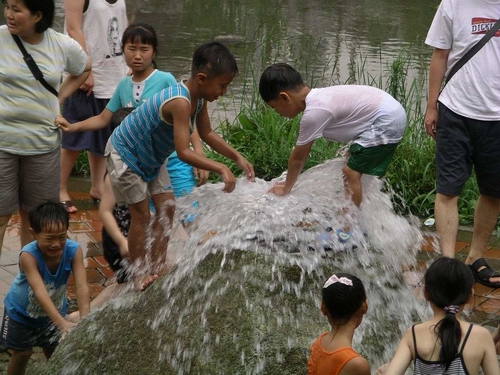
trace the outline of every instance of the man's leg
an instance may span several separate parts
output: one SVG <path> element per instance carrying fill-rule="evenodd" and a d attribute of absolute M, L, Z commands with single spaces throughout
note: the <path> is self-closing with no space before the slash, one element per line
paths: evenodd
<path fill-rule="evenodd" d="M 480 195 L 475 208 L 474 217 L 474 225 L 470 251 L 465 263 L 470 264 L 476 260 L 483 257 L 486 245 L 496 225 L 500 212 L 500 199 L 495 198 L 482 195 Z M 500 277 L 489 278 L 489 282 L 500 282 Z M 480 271 L 481 267 L 477 270 Z"/>
<path fill-rule="evenodd" d="M 457 206 L 458 196 L 451 196 L 438 193 L 437 192 L 435 202 L 435 209 L 436 231 L 439 237 L 440 248 L 443 256 L 451 258 L 455 258 L 455 248 L 456 238 L 458 231 L 458 223 L 459 223 Z"/>

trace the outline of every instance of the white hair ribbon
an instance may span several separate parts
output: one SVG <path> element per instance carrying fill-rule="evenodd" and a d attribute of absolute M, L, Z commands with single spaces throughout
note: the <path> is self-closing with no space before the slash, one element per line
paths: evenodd
<path fill-rule="evenodd" d="M 325 283 L 323 287 L 324 288 L 326 288 L 335 283 L 339 282 L 343 284 L 348 286 L 352 286 L 353 285 L 352 280 L 349 279 L 345 277 L 340 277 L 339 279 L 336 275 L 332 275 Z"/>

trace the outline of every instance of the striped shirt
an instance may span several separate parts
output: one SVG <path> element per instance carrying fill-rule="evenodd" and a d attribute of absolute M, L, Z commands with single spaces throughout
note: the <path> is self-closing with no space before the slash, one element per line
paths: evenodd
<path fill-rule="evenodd" d="M 21 53 L 6 25 L 1 25 L 0 30 L 0 44 L 2 48 L 0 63 L 0 151 L 20 155 L 34 155 L 47 153 L 58 147 L 61 141 L 60 131 L 54 124 L 55 116 L 60 113 L 58 99 L 41 85 L 33 76 L 25 62 Z M 39 44 L 33 45 L 23 42 L 27 51 L 33 58 L 42 72 L 46 81 L 58 91 L 62 72 L 67 71 L 70 75 L 78 76 L 84 71 L 87 61 L 87 56 L 78 43 L 69 37 L 48 28 L 43 34 L 43 39 Z"/>
<path fill-rule="evenodd" d="M 461 347 L 455 358 L 452 361 L 447 371 L 445 371 L 445 365 L 443 362 L 435 361 L 427 361 L 420 357 L 417 351 L 416 337 L 414 330 L 414 326 L 412 326 L 412 334 L 415 352 L 414 369 L 414 375 L 468 375 L 469 373 L 465 365 L 463 357 L 463 350 L 473 326 L 471 323 L 464 339 Z"/>
<path fill-rule="evenodd" d="M 165 103 L 177 98 L 182 98 L 190 102 L 190 95 L 186 86 L 182 82 L 167 88 L 148 99 L 129 115 L 123 121 L 114 131 L 110 139 L 112 145 L 125 164 L 136 174 L 146 181 L 150 181 L 154 179 L 163 163 L 175 149 L 173 129 L 173 125 L 166 122 L 162 117 L 161 109 Z M 203 100 L 199 99 L 195 113 L 191 116 L 190 131 L 193 130 L 194 122 L 203 104 Z"/>

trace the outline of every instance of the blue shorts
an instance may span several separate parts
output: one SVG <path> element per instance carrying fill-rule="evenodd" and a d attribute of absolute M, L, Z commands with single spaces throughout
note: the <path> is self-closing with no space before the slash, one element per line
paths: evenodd
<path fill-rule="evenodd" d="M 500 148 L 497 143 L 500 138 L 500 121 L 483 121 L 472 119 L 456 114 L 440 102 L 436 137 L 436 174 L 437 186 L 436 191 L 441 194 L 452 196 L 458 196 L 467 180 L 471 175 L 473 166 L 475 172 L 480 194 L 495 198 L 500 198 Z"/>
<path fill-rule="evenodd" d="M 55 349 L 59 343 L 61 335 L 57 327 L 49 320 L 48 320 L 46 325 L 39 327 L 31 327 L 13 320 L 8 316 L 6 311 L 4 309 L 4 315 L 1 332 L 1 339 L 4 346 L 18 352 L 23 352 L 29 350 L 35 346 L 50 349 Z"/>
<path fill-rule="evenodd" d="M 62 116 L 70 123 L 79 122 L 100 114 L 105 108 L 110 99 L 95 99 L 93 92 L 88 98 L 86 94 L 83 90 L 78 90 L 73 94 L 64 102 L 63 107 Z M 93 131 L 76 132 L 72 133 L 63 132 L 62 137 L 62 148 L 73 151 L 87 150 L 96 156 L 104 157 L 104 152 L 107 141 L 111 134 L 111 128 L 108 124 L 105 128 Z"/>

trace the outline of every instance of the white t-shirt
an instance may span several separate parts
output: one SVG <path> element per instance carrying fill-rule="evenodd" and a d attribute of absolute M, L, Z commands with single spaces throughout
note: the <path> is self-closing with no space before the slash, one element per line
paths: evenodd
<path fill-rule="evenodd" d="M 84 35 L 86 50 L 92 62 L 92 71 L 94 78 L 94 86 L 93 90 L 95 98 L 102 99 L 107 99 L 111 98 L 118 83 L 122 78 L 126 76 L 128 69 L 123 56 L 121 48 L 121 41 L 123 33 L 127 26 L 128 22 L 127 18 L 125 0 L 118 0 L 113 5 L 104 0 L 90 0 L 87 10 L 83 13 L 82 20 L 82 30 Z"/>
<path fill-rule="evenodd" d="M 353 141 L 364 147 L 370 147 L 378 145 L 396 143 L 400 141 L 403 135 L 406 121 L 405 111 L 397 100 L 384 91 L 374 87 L 357 85 L 340 85 L 323 88 L 311 89 L 306 98 L 306 108 L 300 121 L 299 137 L 296 144 L 300 146 L 322 137 L 328 140 L 334 140 L 346 143 Z"/>
<path fill-rule="evenodd" d="M 34 155 L 50 152 L 60 145 L 61 138 L 60 131 L 54 124 L 54 120 L 59 111 L 58 99 L 38 82 L 33 76 L 23 59 L 22 54 L 8 30 L 6 25 L 1 25 L 0 30 L 0 45 L 2 49 L 0 61 L 0 151 L 23 155 Z M 84 71 L 88 58 L 78 43 L 69 37 L 49 28 L 43 35 L 43 39 L 39 44 L 33 45 L 23 42 L 27 51 L 33 58 L 42 72 L 46 81 L 57 90 L 59 89 L 62 72 L 66 71 L 75 76 L 79 75 Z"/>
<path fill-rule="evenodd" d="M 471 58 L 450 80 L 439 97 L 439 101 L 458 114 L 470 118 L 486 121 L 495 121 L 500 120 L 500 31 L 497 32 L 476 55 Z M 447 74 L 452 66 L 475 44 L 481 39 L 500 17 L 500 0 L 443 0 L 437 11 L 428 33 L 425 43 L 435 48 L 450 50 L 447 67 Z"/>

